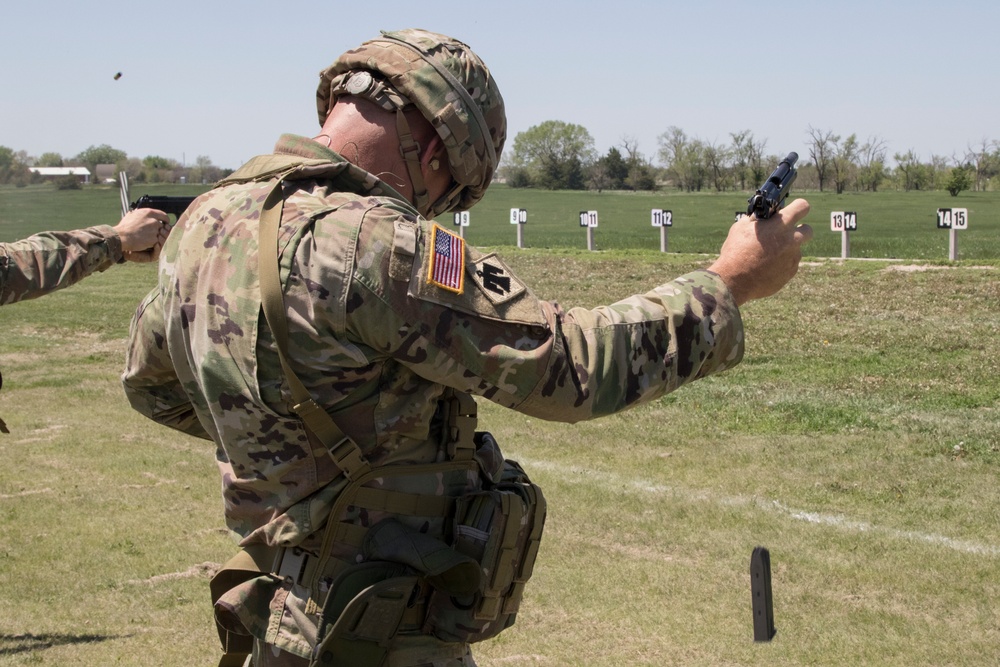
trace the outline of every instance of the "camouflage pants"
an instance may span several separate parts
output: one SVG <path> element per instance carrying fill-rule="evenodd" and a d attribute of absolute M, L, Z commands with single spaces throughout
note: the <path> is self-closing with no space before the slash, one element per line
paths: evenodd
<path fill-rule="evenodd" d="M 468 645 L 447 644 L 428 636 L 399 635 L 394 640 L 385 667 L 477 667 Z M 284 651 L 278 651 L 274 647 L 255 641 L 253 654 L 249 662 L 249 667 L 309 667 L 309 660 Z"/>

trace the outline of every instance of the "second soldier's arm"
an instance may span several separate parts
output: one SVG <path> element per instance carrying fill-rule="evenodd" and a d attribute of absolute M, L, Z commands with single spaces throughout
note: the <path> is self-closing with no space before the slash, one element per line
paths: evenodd
<path fill-rule="evenodd" d="M 20 241 L 0 244 L 0 305 L 35 298 L 69 286 L 96 272 L 105 270 L 123 259 L 134 261 L 154 261 L 169 232 L 167 216 L 159 211 L 145 209 L 128 213 L 115 227 L 104 225 L 78 230 L 45 232 L 37 234 Z"/>
<path fill-rule="evenodd" d="M 135 314 L 131 325 L 125 370 L 122 377 L 124 389 L 130 403 L 136 411 L 154 421 L 197 437 L 208 438 L 208 434 L 196 416 L 194 408 L 177 375 L 169 355 L 162 305 L 157 287 L 140 304 Z"/>
<path fill-rule="evenodd" d="M 103 225 L 80 230 L 39 233 L 21 241 L 0 244 L 0 304 L 4 305 L 41 296 L 69 286 L 95 272 L 107 269 L 124 256 L 120 238 L 111 226 Z"/>

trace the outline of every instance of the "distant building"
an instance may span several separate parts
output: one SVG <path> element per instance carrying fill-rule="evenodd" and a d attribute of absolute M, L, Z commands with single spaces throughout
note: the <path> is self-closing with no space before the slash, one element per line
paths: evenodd
<path fill-rule="evenodd" d="M 45 179 L 54 179 L 67 176 L 74 176 L 78 178 L 81 183 L 89 183 L 91 174 L 87 168 L 83 167 L 31 167 L 29 170 Z"/>
<path fill-rule="evenodd" d="M 117 172 L 116 165 L 112 164 L 96 164 L 93 176 L 96 183 L 101 183 L 108 184 L 117 182 Z"/>

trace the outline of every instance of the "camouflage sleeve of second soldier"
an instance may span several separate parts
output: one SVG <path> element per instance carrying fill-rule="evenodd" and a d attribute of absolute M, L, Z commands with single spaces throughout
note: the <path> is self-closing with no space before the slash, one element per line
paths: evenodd
<path fill-rule="evenodd" d="M 154 288 L 139 305 L 131 322 L 125 369 L 122 376 L 123 388 L 131 406 L 142 415 L 156 422 L 196 437 L 210 438 L 198 419 L 193 406 L 176 373 L 167 348 L 163 309 L 159 288 Z"/>
<path fill-rule="evenodd" d="M 78 230 L 39 233 L 21 241 L 0 244 L 0 306 L 38 297 L 73 284 L 92 273 L 106 270 L 123 256 L 120 238 L 111 226 L 104 225 Z"/>
<path fill-rule="evenodd" d="M 573 422 L 610 414 L 656 398 L 692 380 L 735 366 L 743 356 L 743 328 L 739 310 L 722 280 L 715 274 L 701 269 L 608 306 L 564 310 L 559 304 L 538 299 L 497 254 L 483 254 L 467 246 L 460 267 L 460 280 L 436 274 L 433 265 L 443 266 L 440 252 L 454 235 L 430 223 L 415 223 L 400 218 L 362 225 L 358 256 L 347 321 L 349 333 L 407 365 L 423 377 L 488 399 L 542 419 Z"/>

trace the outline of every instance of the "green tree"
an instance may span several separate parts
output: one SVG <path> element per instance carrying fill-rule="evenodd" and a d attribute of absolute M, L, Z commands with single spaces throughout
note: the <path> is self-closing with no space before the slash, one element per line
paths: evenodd
<path fill-rule="evenodd" d="M 74 160 L 84 166 L 90 171 L 92 175 L 96 173 L 96 166 L 99 164 L 113 164 L 117 167 L 124 164 L 127 160 L 127 154 L 123 151 L 112 147 L 106 144 L 96 146 L 90 146 L 75 157 Z M 116 167 L 116 171 L 120 170 Z"/>
<path fill-rule="evenodd" d="M 11 148 L 4 146 L 0 146 L 0 182 L 6 182 L 6 175 L 15 163 L 15 152 Z"/>
<path fill-rule="evenodd" d="M 978 147 L 968 146 L 965 158 L 966 164 L 970 167 L 974 177 L 975 189 L 979 191 L 984 190 L 986 183 L 1000 172 L 1000 142 L 987 140 L 983 138 Z"/>
<path fill-rule="evenodd" d="M 834 134 L 830 131 L 823 131 L 809 126 L 807 132 L 810 138 L 810 156 L 815 166 L 819 190 L 822 192 L 835 153 L 840 140 L 839 136 Z"/>
<path fill-rule="evenodd" d="M 26 185 L 31 180 L 31 174 L 26 163 L 27 157 L 24 152 L 17 152 L 5 146 L 0 146 L 0 183 L 14 183 L 20 186 Z"/>
<path fill-rule="evenodd" d="M 832 156 L 829 162 L 831 175 L 834 183 L 836 193 L 841 194 L 851 185 L 856 184 L 857 176 L 858 142 L 855 134 L 852 134 L 842 142 L 831 142 Z"/>
<path fill-rule="evenodd" d="M 897 153 L 892 157 L 897 161 L 896 176 L 898 184 L 902 186 L 905 191 L 915 190 L 919 190 L 927 184 L 927 167 L 920 162 L 915 152 L 912 149 L 903 154 Z"/>
<path fill-rule="evenodd" d="M 746 183 L 751 159 L 753 152 L 753 136 L 751 130 L 744 130 L 736 133 L 730 133 L 732 143 L 729 150 L 731 155 L 733 173 L 735 181 L 739 183 L 739 190 L 746 190 Z"/>
<path fill-rule="evenodd" d="M 730 162 L 732 158 L 732 153 L 728 147 L 714 143 L 709 142 L 705 142 L 704 147 L 705 166 L 708 177 L 711 179 L 713 186 L 718 193 L 727 188 L 728 177 L 730 170 Z"/>
<path fill-rule="evenodd" d="M 172 182 L 176 181 L 175 174 L 181 167 L 177 161 L 159 156 L 152 155 L 145 157 L 142 161 L 144 178 L 148 183 Z"/>
<path fill-rule="evenodd" d="M 885 141 L 878 137 L 871 137 L 859 150 L 858 183 L 862 189 L 876 192 L 887 177 L 885 164 L 887 152 Z"/>
<path fill-rule="evenodd" d="M 83 189 L 77 176 L 73 175 L 68 175 L 66 176 L 62 176 L 55 180 L 55 185 L 58 190 L 76 190 Z"/>
<path fill-rule="evenodd" d="M 188 175 L 189 182 L 196 183 L 212 183 L 221 179 L 223 170 L 213 164 L 211 159 L 207 156 L 196 156 L 195 166 L 190 169 Z"/>
<path fill-rule="evenodd" d="M 767 141 L 766 139 L 757 141 L 753 141 L 751 136 L 748 146 L 748 163 L 752 181 L 750 189 L 756 189 L 770 173 L 765 163 L 764 159 Z"/>
<path fill-rule="evenodd" d="M 514 139 L 510 164 L 513 169 L 526 169 L 533 185 L 550 189 L 583 189 L 585 185 L 584 173 L 594 163 L 596 153 L 593 139 L 585 127 L 560 121 L 546 121 L 518 134 Z"/>
<path fill-rule="evenodd" d="M 516 167 L 512 165 L 506 165 L 501 170 L 509 187 L 514 188 L 530 188 L 532 184 L 531 176 L 528 169 L 524 167 Z"/>
<path fill-rule="evenodd" d="M 35 161 L 35 166 L 40 167 L 64 167 L 64 161 L 62 157 L 59 153 L 51 152 L 45 152 Z"/>
<path fill-rule="evenodd" d="M 697 139 L 691 139 L 679 128 L 672 126 L 658 137 L 660 160 L 667 170 L 668 175 L 672 178 L 678 187 L 688 191 L 700 191 L 704 185 L 708 172 L 705 154 L 705 144 Z"/>
<path fill-rule="evenodd" d="M 974 167 L 971 169 L 964 166 L 960 166 L 952 169 L 948 180 L 945 185 L 946 190 L 955 198 L 961 191 L 970 189 L 973 183 L 973 179 L 970 172 L 974 171 Z"/>
<path fill-rule="evenodd" d="M 611 147 L 606 154 L 598 161 L 605 170 L 608 182 L 607 188 L 615 190 L 622 189 L 629 174 L 629 167 L 618 148 L 616 147 Z"/>
<path fill-rule="evenodd" d="M 625 151 L 625 164 L 627 168 L 627 174 L 624 180 L 624 185 L 626 189 L 638 191 L 643 190 L 655 190 L 657 186 L 654 167 L 651 163 L 639 149 L 637 140 L 632 137 L 622 137 L 622 147 Z"/>

